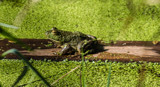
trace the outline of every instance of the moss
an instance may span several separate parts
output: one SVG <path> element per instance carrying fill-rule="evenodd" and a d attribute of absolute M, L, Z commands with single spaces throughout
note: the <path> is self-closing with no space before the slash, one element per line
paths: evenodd
<path fill-rule="evenodd" d="M 85 61 L 85 72 L 86 82 L 85 82 L 88 87 L 101 87 L 106 86 L 107 82 L 108 71 L 111 63 L 112 68 L 111 75 L 111 81 L 110 86 L 114 87 L 121 86 L 125 87 L 126 86 L 133 87 L 137 86 L 137 83 L 140 84 L 139 80 L 141 76 L 139 76 L 141 72 L 140 71 L 142 67 L 143 66 L 144 68 L 144 64 L 137 63 L 135 62 L 131 63 L 113 62 L 107 62 L 109 61 L 104 62 L 100 61 L 94 62 Z M 60 77 L 68 72 L 72 69 L 76 67 L 82 63 L 80 62 L 64 60 L 66 61 L 57 62 L 48 60 L 43 61 L 37 60 L 30 60 L 30 61 L 35 68 L 46 78 L 48 82 L 52 83 Z M 10 60 L 4 59 L 6 60 L 0 60 L 0 81 L 2 85 L 2 86 L 7 87 L 11 86 L 14 82 L 15 80 L 20 74 L 23 69 L 24 63 L 20 60 Z M 160 66 L 159 63 L 145 63 L 145 73 L 144 84 L 148 87 L 152 87 L 150 86 L 154 85 L 154 87 L 158 87 L 159 85 L 158 81 L 160 80 L 159 76 L 160 74 L 160 69 L 159 71 Z M 57 82 L 54 86 L 61 87 L 67 86 L 66 85 L 75 87 L 80 86 L 80 69 L 76 70 Z M 29 70 L 26 75 L 18 85 L 18 86 L 29 83 L 27 86 L 42 86 L 44 85 L 41 81 L 37 81 L 40 79 L 36 76 L 35 76 L 31 70 Z"/>
<path fill-rule="evenodd" d="M 5 0 L 4 2 L 1 2 L 0 8 L 0 17 L 1 15 L 0 22 L 1 22 L 9 24 L 19 25 L 20 29 L 18 30 L 6 29 L 9 31 L 19 38 L 46 38 L 45 33 L 45 31 L 50 30 L 53 26 L 63 30 L 74 31 L 79 31 L 84 33 L 93 35 L 103 40 L 107 41 L 114 40 L 112 41 L 119 40 L 134 40 L 138 41 L 139 40 L 143 41 L 154 40 L 160 40 L 159 37 L 159 29 L 160 25 L 158 25 L 160 20 L 159 19 L 160 15 L 159 10 L 159 5 L 154 6 L 150 6 L 137 0 L 133 0 L 133 2 L 129 4 L 131 4 L 132 5 L 127 7 L 127 6 L 129 2 L 122 0 L 116 0 L 114 1 L 110 0 L 106 1 L 102 0 L 69 0 L 65 1 L 61 0 L 53 0 L 55 1 L 47 0 L 42 0 L 32 5 L 28 5 L 28 2 L 25 0 L 19 0 L 18 2 Z M 15 22 L 17 16 L 21 15 L 26 15 L 19 19 L 21 22 Z M 135 13 L 134 15 L 131 13 Z"/>

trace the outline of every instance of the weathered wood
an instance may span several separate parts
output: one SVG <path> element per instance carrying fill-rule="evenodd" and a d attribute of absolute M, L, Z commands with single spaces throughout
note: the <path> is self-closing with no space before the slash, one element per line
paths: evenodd
<path fill-rule="evenodd" d="M 118 41 L 115 43 L 111 43 L 105 44 L 108 46 L 104 46 L 104 50 L 106 51 L 96 53 L 94 54 L 86 55 L 88 56 L 84 57 L 90 61 L 102 60 L 103 61 L 107 60 L 116 61 L 126 62 L 133 61 L 141 61 L 156 62 L 160 62 L 160 43 L 158 42 L 156 42 L 156 44 L 151 41 Z M 61 48 L 56 48 L 56 44 L 53 42 L 47 39 L 20 39 L 20 40 L 29 46 L 33 49 L 35 50 L 31 51 L 28 51 L 13 42 L 9 41 L 5 39 L 6 40 L 0 40 L 0 54 L 4 53 L 3 52 L 12 48 L 15 48 L 19 50 L 26 58 L 31 59 L 29 58 L 36 59 L 42 59 L 40 60 L 48 59 L 56 61 L 61 61 L 67 58 L 69 60 L 81 60 L 80 55 L 77 54 L 73 55 L 65 55 L 61 56 L 57 55 L 57 52 L 61 50 Z M 17 59 L 17 56 L 16 56 L 12 54 L 6 56 L 7 59 Z"/>

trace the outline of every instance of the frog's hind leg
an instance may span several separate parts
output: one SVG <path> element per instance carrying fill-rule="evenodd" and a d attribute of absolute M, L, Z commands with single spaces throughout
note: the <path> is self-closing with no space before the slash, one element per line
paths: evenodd
<path fill-rule="evenodd" d="M 91 35 L 86 35 L 93 40 L 97 40 L 97 38 L 96 37 Z"/>
<path fill-rule="evenodd" d="M 92 49 L 92 44 L 95 42 L 91 40 L 87 41 L 89 40 L 85 40 L 83 41 L 82 41 L 78 44 L 77 49 L 78 52 L 81 53 L 85 53 L 86 54 L 94 52 L 94 49 Z"/>

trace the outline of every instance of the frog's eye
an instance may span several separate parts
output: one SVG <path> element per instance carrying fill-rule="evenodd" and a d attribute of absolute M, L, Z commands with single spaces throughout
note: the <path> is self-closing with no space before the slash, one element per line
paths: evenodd
<path fill-rule="evenodd" d="M 52 29 L 52 33 L 55 34 L 57 32 L 53 30 Z"/>
<path fill-rule="evenodd" d="M 57 31 L 59 30 L 55 27 L 54 26 L 51 30 L 54 31 L 52 30 Z"/>

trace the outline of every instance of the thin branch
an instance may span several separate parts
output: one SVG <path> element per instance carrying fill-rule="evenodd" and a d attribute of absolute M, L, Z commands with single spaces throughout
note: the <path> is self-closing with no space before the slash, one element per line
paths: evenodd
<path fill-rule="evenodd" d="M 72 72 L 80 67 L 80 65 L 76 67 L 64 75 L 62 76 L 51 84 L 52 85 L 53 85 L 66 76 Z"/>

